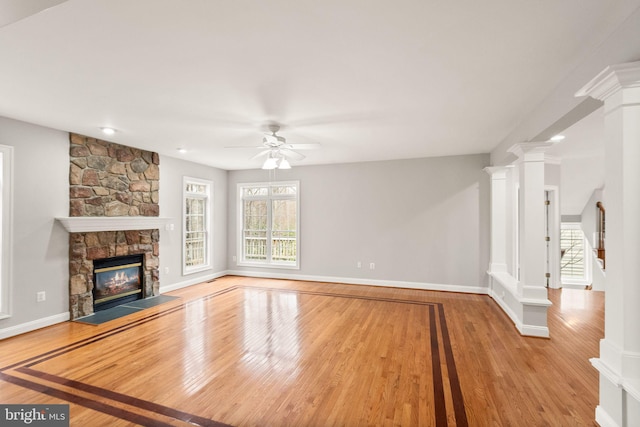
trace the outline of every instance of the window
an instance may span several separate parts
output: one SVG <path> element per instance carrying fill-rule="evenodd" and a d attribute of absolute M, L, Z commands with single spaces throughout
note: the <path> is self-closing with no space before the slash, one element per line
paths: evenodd
<path fill-rule="evenodd" d="M 0 318 L 5 318 L 10 316 L 10 296 L 12 255 L 11 251 L 12 209 L 12 169 L 13 147 L 5 146 L 0 146 L 0 257 L 1 261 L 0 266 Z"/>
<path fill-rule="evenodd" d="M 586 255 L 587 253 L 587 247 L 584 234 L 579 224 L 567 223 L 561 224 L 560 238 L 561 260 L 561 281 L 565 284 L 589 284 L 591 274 L 589 270 L 590 266 L 589 259 Z"/>
<path fill-rule="evenodd" d="M 299 268 L 299 182 L 277 182 L 276 183 L 238 184 L 239 240 L 239 265 L 257 265 L 266 267 L 291 268 Z"/>
<path fill-rule="evenodd" d="M 183 182 L 184 197 L 183 210 L 184 225 L 183 230 L 183 274 L 188 274 L 212 268 L 211 263 L 210 249 L 211 245 L 210 226 L 212 182 L 195 178 L 184 177 Z"/>

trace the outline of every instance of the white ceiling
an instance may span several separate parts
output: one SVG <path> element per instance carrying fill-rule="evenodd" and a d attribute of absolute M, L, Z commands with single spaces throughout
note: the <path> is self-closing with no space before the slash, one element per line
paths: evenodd
<path fill-rule="evenodd" d="M 391 1 L 309 1 L 115 0 L 30 0 L 30 8 L 15 7 L 25 1 L 0 0 L 0 88 L 0 115 L 63 130 L 89 135 L 225 169 L 259 168 L 260 160 L 247 161 L 257 150 L 224 148 L 230 146 L 252 146 L 261 143 L 261 127 L 272 120 L 284 125 L 280 133 L 293 143 L 320 143 L 321 149 L 305 152 L 308 158 L 292 164 L 320 164 L 490 152 L 553 88 L 640 4 L 634 0 L 501 0 L 438 2 L 421 0 Z M 104 137 L 98 130 L 104 125 L 119 129 L 113 137 Z M 184 155 L 176 152 L 180 146 L 189 150 Z"/>

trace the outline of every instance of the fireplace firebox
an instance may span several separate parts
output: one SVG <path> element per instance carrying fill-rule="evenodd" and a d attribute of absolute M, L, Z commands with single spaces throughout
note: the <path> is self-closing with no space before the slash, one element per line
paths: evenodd
<path fill-rule="evenodd" d="M 144 298 L 143 273 L 143 255 L 129 255 L 123 256 L 94 260 L 94 287 L 93 291 L 94 303 L 94 312 L 102 310 L 129 302 Z"/>

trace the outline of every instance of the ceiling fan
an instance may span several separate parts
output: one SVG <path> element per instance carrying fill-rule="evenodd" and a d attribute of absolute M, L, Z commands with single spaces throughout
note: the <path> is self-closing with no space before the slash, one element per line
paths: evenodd
<path fill-rule="evenodd" d="M 277 134 L 281 127 L 279 124 L 271 123 L 266 126 L 269 132 L 264 133 L 262 144 L 252 147 L 227 147 L 230 148 L 254 148 L 261 149 L 261 151 L 249 159 L 251 160 L 266 156 L 262 169 L 291 169 L 289 159 L 300 161 L 306 157 L 295 150 L 313 149 L 318 148 L 320 145 L 316 143 L 310 144 L 295 144 L 287 143 L 286 138 Z"/>

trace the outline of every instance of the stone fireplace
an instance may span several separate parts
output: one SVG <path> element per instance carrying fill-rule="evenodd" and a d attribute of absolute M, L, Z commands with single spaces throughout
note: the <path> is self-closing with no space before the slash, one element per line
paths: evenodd
<path fill-rule="evenodd" d="M 100 264 L 104 259 L 134 256 L 140 256 L 140 293 L 143 298 L 159 294 L 159 226 L 167 220 L 159 219 L 159 155 L 155 153 L 75 134 L 70 134 L 70 157 L 69 190 L 70 204 L 69 217 L 58 219 L 69 232 L 70 318 L 74 319 L 94 313 L 96 289 L 94 264 Z"/>
<path fill-rule="evenodd" d="M 146 230 L 108 231 L 77 233 L 70 233 L 70 310 L 72 319 L 88 315 L 94 313 L 94 261 L 117 257 L 139 254 L 142 258 L 142 291 L 145 298 L 159 293 L 159 229 Z"/>

